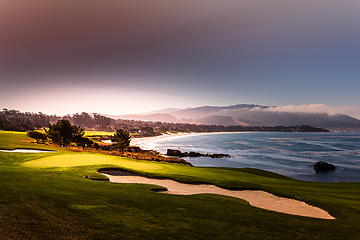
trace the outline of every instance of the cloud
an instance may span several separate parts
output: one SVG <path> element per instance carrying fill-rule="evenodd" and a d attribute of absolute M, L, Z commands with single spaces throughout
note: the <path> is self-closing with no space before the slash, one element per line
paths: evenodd
<path fill-rule="evenodd" d="M 358 118 L 360 118 L 360 106 L 342 105 L 336 105 L 314 104 L 309 104 L 307 105 L 299 105 L 297 106 L 293 105 L 270 107 L 262 110 L 266 111 L 275 112 L 307 113 L 325 113 L 331 115 L 344 114 L 352 116 Z M 258 107 L 256 110 L 260 110 Z"/>
<path fill-rule="evenodd" d="M 116 89 L 146 91 L 152 98 L 159 96 L 159 92 L 171 92 L 178 99 L 195 99 L 188 105 L 231 104 L 246 102 L 275 105 L 300 104 L 314 102 L 333 103 L 335 92 L 338 97 L 336 104 L 349 104 L 359 102 L 358 94 L 360 69 L 358 65 L 360 58 L 358 22 L 360 22 L 359 2 L 354 0 L 297 0 L 293 1 L 275 0 L 171 0 L 125 0 L 109 1 L 87 0 L 44 0 L 26 1 L 0 0 L 0 102 L 10 108 L 12 102 L 27 103 L 27 93 L 50 92 L 63 86 L 82 92 L 84 86 L 91 87 L 106 99 L 108 88 Z M 360 117 L 359 111 L 351 106 L 325 107 L 324 111 L 318 106 L 313 109 L 334 113 L 343 112 Z M 146 101 L 138 106 L 139 110 L 149 104 L 148 111 L 160 108 L 174 106 L 164 99 L 161 105 L 153 106 Z M 301 106 L 288 106 L 295 111 L 312 111 L 310 105 L 301 110 Z M 177 106 L 186 104 L 182 100 Z"/>

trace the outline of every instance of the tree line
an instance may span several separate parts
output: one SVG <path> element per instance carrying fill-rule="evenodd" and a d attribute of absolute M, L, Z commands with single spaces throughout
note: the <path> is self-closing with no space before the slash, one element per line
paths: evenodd
<path fill-rule="evenodd" d="M 83 112 L 82 114 L 77 113 L 73 115 L 58 116 L 56 115 L 47 115 L 40 112 L 39 113 L 25 112 L 21 112 L 17 110 L 9 110 L 5 108 L 0 112 L 0 130 L 19 131 L 26 131 L 44 128 L 50 126 L 48 125 L 54 124 L 59 120 L 64 119 L 70 121 L 72 124 L 80 126 L 83 128 L 92 128 L 98 130 L 115 130 L 110 128 L 111 120 L 113 120 L 109 118 L 96 113 L 91 114 Z"/>
<path fill-rule="evenodd" d="M 55 124 L 50 124 L 44 133 L 37 131 L 29 131 L 27 134 L 29 137 L 35 139 L 37 143 L 45 143 L 49 138 L 52 143 L 59 145 L 61 147 L 67 147 L 69 144 L 74 143 L 83 148 L 94 148 L 98 149 L 100 147 L 97 143 L 86 137 L 84 137 L 85 131 L 80 126 L 72 125 L 70 121 L 65 119 L 61 119 Z M 110 138 L 112 142 L 112 149 L 116 150 L 120 150 L 122 153 L 128 146 L 129 148 L 131 138 L 129 133 L 119 128 Z"/>
<path fill-rule="evenodd" d="M 148 122 L 136 120 L 118 119 L 114 119 L 95 113 L 88 113 L 84 112 L 71 115 L 60 116 L 52 115 L 46 115 L 42 113 L 31 113 L 27 112 L 23 113 L 16 110 L 11 110 L 5 109 L 0 112 L 0 129 L 3 130 L 26 131 L 40 129 L 44 127 L 48 127 L 61 119 L 68 120 L 70 123 L 85 129 L 109 131 L 115 132 L 118 129 L 122 129 L 136 136 L 142 137 L 147 136 L 155 136 L 165 132 L 232 132 L 255 131 L 266 131 L 289 132 L 323 132 L 328 130 L 319 128 L 306 125 L 296 126 L 227 126 L 227 127 L 219 125 L 202 125 L 183 123 L 153 122 Z"/>

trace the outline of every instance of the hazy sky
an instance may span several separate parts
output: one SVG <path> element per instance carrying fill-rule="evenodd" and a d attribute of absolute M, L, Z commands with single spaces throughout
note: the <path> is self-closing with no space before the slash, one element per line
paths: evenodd
<path fill-rule="evenodd" d="M 194 107 L 204 105 L 230 105 L 242 103 L 251 103 L 264 105 L 296 107 L 301 106 L 318 106 L 339 109 L 344 105 L 360 116 L 360 43 L 360 0 L 157 0 L 15 0 L 0 0 L 0 107 L 59 115 L 84 111 L 113 114 L 137 113 L 170 107 Z"/>

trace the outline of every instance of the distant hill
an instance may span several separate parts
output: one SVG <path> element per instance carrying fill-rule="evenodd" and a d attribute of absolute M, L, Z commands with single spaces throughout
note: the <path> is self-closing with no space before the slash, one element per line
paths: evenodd
<path fill-rule="evenodd" d="M 165 114 L 160 113 L 156 114 L 140 115 L 106 115 L 109 117 L 116 119 L 121 119 L 138 120 L 142 121 L 163 122 L 173 122 L 175 123 L 180 122 L 178 119 L 173 116 L 169 114 Z"/>
<path fill-rule="evenodd" d="M 212 125 L 232 126 L 237 126 L 235 125 L 244 126 L 248 126 L 249 124 L 244 123 L 234 119 L 232 117 L 228 116 L 223 116 L 213 115 L 211 116 L 205 117 L 197 120 L 196 122 L 197 124 Z"/>
<path fill-rule="evenodd" d="M 149 121 L 192 123 L 198 124 L 232 126 L 238 125 L 243 126 L 277 126 L 281 125 L 285 126 L 298 125 L 307 125 L 330 129 L 360 129 L 360 120 L 344 114 L 332 115 L 324 113 L 279 112 L 273 111 L 271 107 L 251 104 L 237 104 L 239 105 L 225 106 L 206 106 L 177 110 L 179 109 L 168 109 L 157 111 L 160 112 L 168 112 L 166 113 L 161 113 L 142 115 L 129 115 L 115 116 L 118 118 L 132 119 L 136 120 Z"/>
<path fill-rule="evenodd" d="M 186 118 L 198 119 L 214 115 L 215 116 L 228 116 L 232 117 L 237 113 L 244 110 L 258 108 L 268 108 L 263 106 L 258 105 L 246 104 L 237 104 L 239 105 L 223 106 L 204 106 L 200 107 L 183 109 L 181 110 L 169 113 L 170 114 L 175 117 L 179 119 L 183 119 L 181 118 L 188 119 Z"/>
<path fill-rule="evenodd" d="M 180 108 L 167 108 L 165 109 L 157 110 L 149 112 L 138 114 L 140 115 L 144 115 L 159 114 L 168 114 L 173 112 L 183 110 Z"/>

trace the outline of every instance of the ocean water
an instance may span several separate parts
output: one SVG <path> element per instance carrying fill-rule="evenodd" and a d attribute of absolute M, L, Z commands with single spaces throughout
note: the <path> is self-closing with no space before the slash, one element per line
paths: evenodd
<path fill-rule="evenodd" d="M 157 140 L 150 143 L 144 148 L 150 148 L 166 154 L 167 149 L 177 149 L 183 152 L 194 151 L 204 153 L 225 153 L 231 155 L 231 158 L 226 158 L 214 159 L 209 157 L 183 158 L 196 166 L 224 167 L 247 168 L 254 168 L 266 170 L 274 172 L 300 180 L 323 182 L 360 182 L 360 132 L 340 132 L 320 133 L 250 132 L 244 132 L 240 133 L 223 133 L 187 136 L 179 136 Z M 337 167 L 335 171 L 316 173 L 312 166 L 318 161 L 325 161 L 333 164 Z"/>

